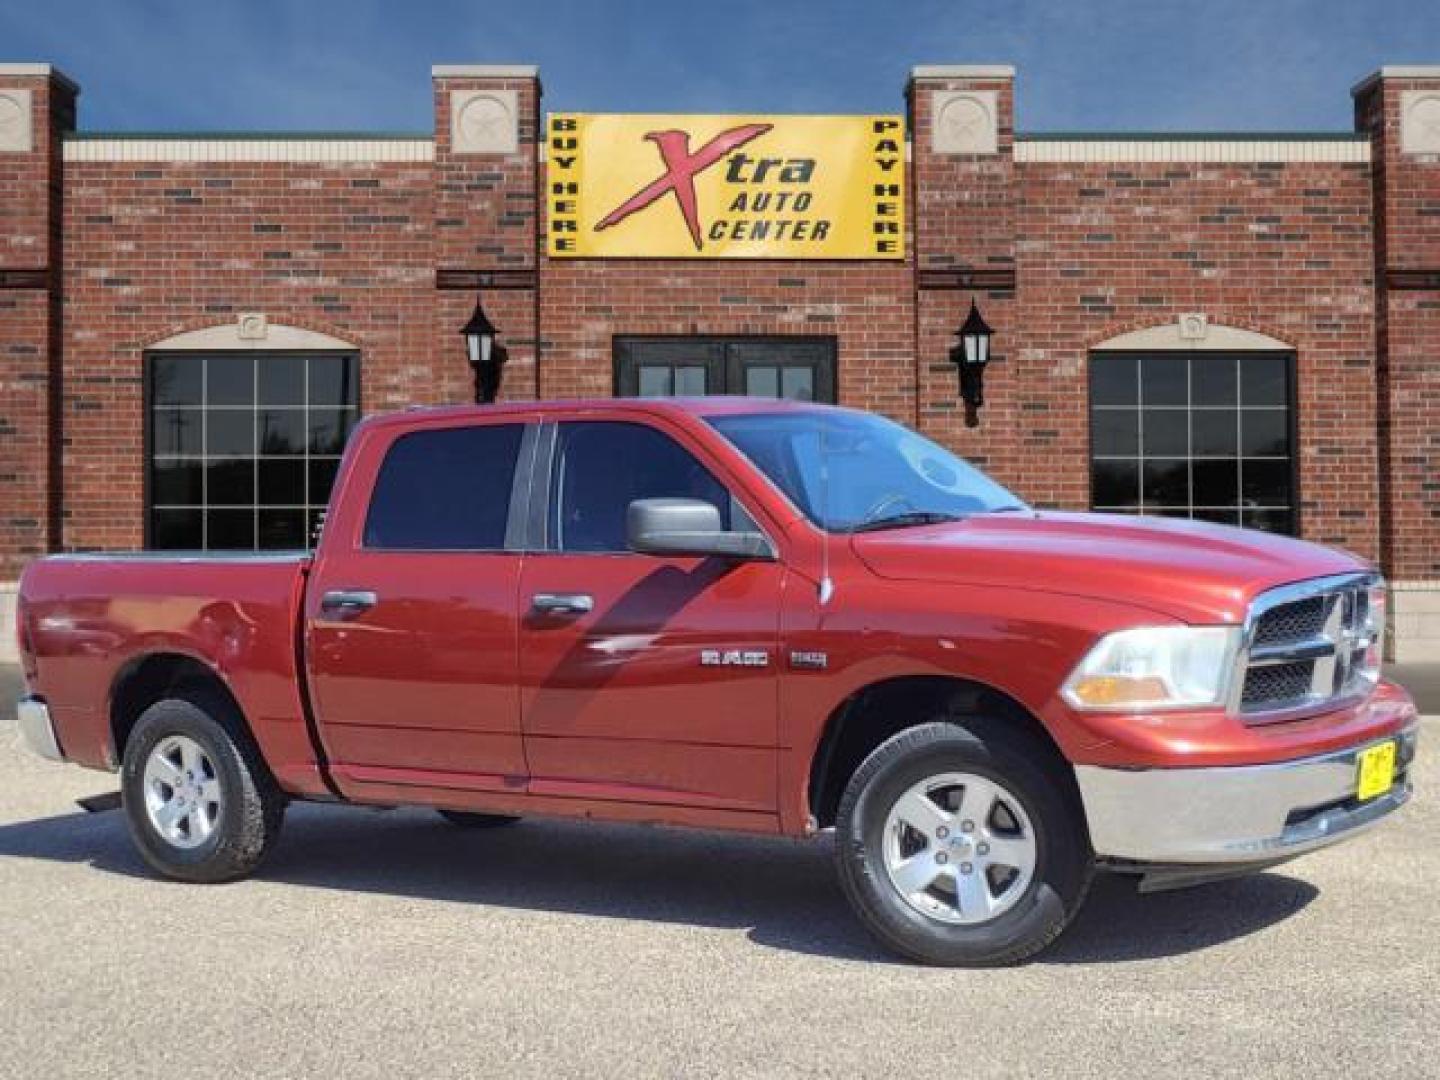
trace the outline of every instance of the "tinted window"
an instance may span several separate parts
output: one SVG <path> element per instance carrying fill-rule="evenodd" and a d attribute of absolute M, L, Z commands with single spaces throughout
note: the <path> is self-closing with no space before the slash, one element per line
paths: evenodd
<path fill-rule="evenodd" d="M 375 485 L 364 531 L 364 546 L 372 548 L 420 550 L 503 550 L 513 481 L 524 427 L 520 424 L 486 425 L 413 432 L 397 439 L 387 453 Z"/>
<path fill-rule="evenodd" d="M 326 507 L 340 453 L 359 416 L 358 359 L 350 354 L 226 354 L 156 354 L 146 360 L 149 395 L 148 493 L 149 544 L 164 549 L 295 549 L 308 547 L 314 537 L 314 522 Z"/>
<path fill-rule="evenodd" d="M 1290 437 L 1293 393 L 1293 357 L 1284 353 L 1094 354 L 1090 366 L 1092 507 L 1101 510 L 1185 517 L 1285 532 L 1294 530 L 1293 450 Z"/>
<path fill-rule="evenodd" d="M 625 518 L 630 501 L 658 497 L 681 497 L 707 501 L 721 510 L 722 527 L 729 529 L 731 516 L 730 496 L 722 484 L 690 453 L 665 434 L 641 424 L 598 422 L 561 425 L 551 504 L 551 531 L 554 548 L 582 552 L 626 552 Z"/>

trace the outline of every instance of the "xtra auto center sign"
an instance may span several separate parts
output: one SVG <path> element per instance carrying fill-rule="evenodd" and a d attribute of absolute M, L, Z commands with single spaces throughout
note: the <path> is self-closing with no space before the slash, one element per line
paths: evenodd
<path fill-rule="evenodd" d="M 756 258 L 797 259 L 902 259 L 904 255 L 904 127 L 900 116 L 723 116 L 552 114 L 547 129 L 548 250 L 552 257 Z"/>

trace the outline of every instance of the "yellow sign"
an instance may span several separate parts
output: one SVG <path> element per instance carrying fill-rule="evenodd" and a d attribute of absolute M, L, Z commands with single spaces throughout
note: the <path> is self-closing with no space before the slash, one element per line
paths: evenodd
<path fill-rule="evenodd" d="M 712 116 L 551 114 L 547 127 L 548 250 L 551 257 L 763 258 L 786 259 L 904 259 L 904 126 L 900 116 Z"/>

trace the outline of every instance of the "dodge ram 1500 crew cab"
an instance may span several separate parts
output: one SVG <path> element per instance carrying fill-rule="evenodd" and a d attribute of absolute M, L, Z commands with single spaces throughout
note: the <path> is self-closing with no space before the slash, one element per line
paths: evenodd
<path fill-rule="evenodd" d="M 1018 961 L 1050 943 L 1075 915 L 1097 868 L 1142 875 L 1142 888 L 1172 887 L 1263 867 L 1361 832 L 1406 802 L 1418 720 L 1408 695 L 1379 677 L 1386 594 L 1378 574 L 1351 555 L 1282 537 L 1185 521 L 1035 511 L 962 460 L 894 422 L 832 407 L 727 399 L 606 401 L 416 411 L 366 420 L 352 436 L 315 553 L 66 555 L 30 564 L 20 585 L 19 630 L 27 688 L 19 725 L 41 755 L 120 772 L 123 805 L 136 845 L 157 872 L 188 881 L 219 882 L 252 872 L 275 842 L 289 800 L 429 806 L 460 827 L 500 826 L 524 815 L 556 815 L 806 836 L 832 829 L 840 883 L 863 923 L 893 950 L 927 963 L 988 964 Z"/>

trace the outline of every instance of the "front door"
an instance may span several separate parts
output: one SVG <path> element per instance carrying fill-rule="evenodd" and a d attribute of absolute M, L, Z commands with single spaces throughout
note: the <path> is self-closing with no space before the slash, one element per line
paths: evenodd
<path fill-rule="evenodd" d="M 592 419 L 563 423 L 553 429 L 553 464 L 546 503 L 546 550 L 526 558 L 520 581 L 522 716 L 531 793 L 772 813 L 776 803 L 778 605 L 783 569 L 781 562 L 657 556 L 630 552 L 625 539 L 625 511 L 633 499 L 664 496 L 703 499 L 719 507 L 727 527 L 754 528 L 744 508 L 676 432 L 600 414 Z"/>
<path fill-rule="evenodd" d="M 616 395 L 629 397 L 738 395 L 836 403 L 835 339 L 804 337 L 624 337 L 615 338 Z"/>

